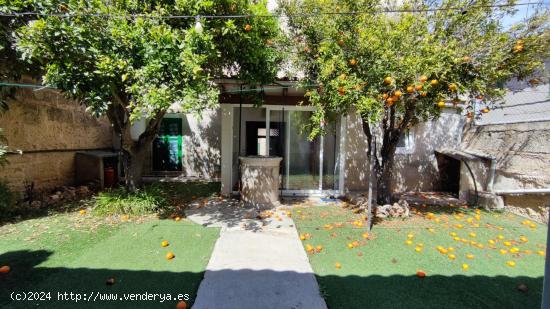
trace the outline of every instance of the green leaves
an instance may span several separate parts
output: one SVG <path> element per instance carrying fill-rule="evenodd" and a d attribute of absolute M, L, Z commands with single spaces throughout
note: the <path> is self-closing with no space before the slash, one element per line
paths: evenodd
<path fill-rule="evenodd" d="M 422 13 L 410 13 L 388 14 L 380 13 L 385 7 L 383 1 L 319 0 L 287 1 L 281 4 L 281 11 L 289 16 L 288 41 L 294 44 L 288 54 L 296 67 L 306 74 L 305 80 L 323 85 L 309 96 L 310 100 L 319 110 L 318 115 L 357 111 L 367 119 L 407 119 L 390 130 L 439 116 L 441 109 L 437 107 L 437 101 L 464 102 L 483 94 L 487 106 L 498 101 L 505 92 L 494 86 L 514 77 L 524 77 L 538 72 L 542 65 L 542 60 L 548 57 L 548 11 L 536 13 L 527 26 L 520 26 L 509 32 L 505 32 L 501 24 L 503 16 L 510 12 L 506 9 L 494 8 L 472 9 L 465 14 L 452 10 L 433 11 Z M 405 1 L 403 8 L 427 9 L 469 6 L 471 1 L 454 1 L 446 0 L 424 5 Z M 343 12 L 361 11 L 363 14 L 315 14 L 319 12 L 333 12 L 337 9 Z M 517 38 L 522 38 L 522 48 L 514 48 Z M 484 5 L 495 5 L 498 1 L 485 1 Z M 383 82 L 388 76 L 392 79 L 391 85 Z M 426 81 L 418 80 L 423 74 L 427 77 Z"/>
<path fill-rule="evenodd" d="M 278 29 L 276 22 L 270 19 L 245 20 L 203 19 L 203 33 L 197 33 L 194 26 L 195 19 L 175 19 L 161 18 L 166 15 L 205 15 L 268 14 L 263 0 L 254 5 L 245 0 L 199 1 L 160 1 L 153 5 L 137 1 L 113 1 L 109 7 L 102 1 L 71 1 L 66 5 L 59 2 L 13 1 L 10 11 L 28 10 L 49 13 L 65 13 L 75 15 L 70 17 L 43 16 L 27 23 L 17 31 L 17 47 L 23 59 L 37 61 L 45 69 L 44 82 L 61 89 L 69 96 L 87 105 L 89 110 L 97 115 L 104 113 L 112 104 L 122 104 L 129 119 L 148 118 L 154 117 L 174 104 L 180 104 L 187 112 L 198 112 L 217 104 L 218 87 L 212 82 L 214 78 L 233 77 L 252 83 L 266 83 L 274 78 L 279 59 L 275 50 L 266 46 L 265 41 L 276 37 Z M 253 23 L 252 31 L 243 30 L 246 23 Z M 130 14 L 138 14 L 143 17 L 129 17 Z"/>

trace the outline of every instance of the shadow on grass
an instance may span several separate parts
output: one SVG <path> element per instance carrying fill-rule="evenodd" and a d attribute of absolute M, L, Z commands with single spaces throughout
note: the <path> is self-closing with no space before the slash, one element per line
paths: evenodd
<path fill-rule="evenodd" d="M 180 294 L 190 293 L 192 303 L 204 273 L 133 270 L 120 269 L 48 268 L 36 266 L 48 259 L 52 252 L 40 251 L 13 251 L 0 255 L 0 264 L 10 264 L 13 270 L 7 274 L 0 274 L 0 308 L 27 308 L 39 305 L 44 308 L 174 308 L 177 301 L 112 301 L 80 302 L 56 300 L 58 292 L 89 293 L 118 293 L 120 298 L 125 293 L 158 293 L 164 295 L 171 292 L 173 298 Z M 453 276 L 429 275 L 423 279 L 412 276 L 393 275 L 389 276 L 374 275 L 365 277 L 350 275 L 341 275 L 317 276 L 321 292 L 325 298 L 329 308 L 513 308 L 540 308 L 543 278 L 495 276 L 497 277 L 457 275 Z M 298 308 L 301 304 L 288 302 L 306 298 L 301 295 L 303 283 L 310 279 L 312 275 L 288 271 L 254 270 L 244 270 L 222 270 L 210 272 L 208 276 L 214 276 L 223 280 L 223 289 L 215 292 L 220 304 L 224 304 L 222 308 L 260 308 L 260 301 L 267 299 L 273 299 L 280 303 L 272 303 L 269 308 Z M 42 302 L 10 301 L 11 291 L 38 291 L 51 292 L 52 300 Z M 519 292 L 516 287 L 521 283 L 528 285 L 528 292 Z M 106 285 L 106 279 L 115 278 L 115 285 Z M 249 282 L 250 289 L 243 289 L 243 282 Z"/>

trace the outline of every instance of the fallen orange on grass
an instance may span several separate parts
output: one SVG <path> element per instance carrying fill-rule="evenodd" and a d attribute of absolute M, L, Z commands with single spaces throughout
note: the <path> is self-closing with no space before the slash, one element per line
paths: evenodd
<path fill-rule="evenodd" d="M 472 254 L 468 254 L 466 255 L 467 259 L 473 259 L 474 257 L 474 255 Z"/>
<path fill-rule="evenodd" d="M 369 233 L 367 232 L 366 232 L 362 234 L 362 236 L 365 240 L 366 239 L 369 237 Z"/>
<path fill-rule="evenodd" d="M 322 251 L 323 247 L 320 245 L 319 244 L 316 248 L 316 252 L 318 253 Z"/>
<path fill-rule="evenodd" d="M 177 303 L 176 309 L 186 309 L 187 307 L 187 306 L 186 302 L 182 300 L 183 301 L 178 302 L 178 305 Z"/>
<path fill-rule="evenodd" d="M 457 257 L 453 254 L 449 254 L 448 257 L 449 259 L 453 260 Z"/>
<path fill-rule="evenodd" d="M 516 263 L 513 261 L 509 261 L 505 263 L 507 264 L 507 265 L 511 267 L 515 267 Z"/>
<path fill-rule="evenodd" d="M 172 252 L 168 252 L 165 256 L 167 260 L 173 260 L 171 259 L 175 258 L 175 256 Z"/>
<path fill-rule="evenodd" d="M 82 209 L 84 210 L 80 210 L 79 213 L 79 214 L 84 215 L 86 214 L 86 210 Z"/>
<path fill-rule="evenodd" d="M 502 244 L 505 246 L 510 247 L 511 246 L 511 242 L 507 241 L 506 241 Z"/>
<path fill-rule="evenodd" d="M 178 216 L 177 215 L 174 219 L 177 223 L 179 221 L 182 219 Z"/>
<path fill-rule="evenodd" d="M 468 234 L 470 235 L 468 236 L 472 237 L 476 237 L 477 236 L 476 233 L 472 232 Z"/>
<path fill-rule="evenodd" d="M 465 263 L 463 264 L 462 265 L 463 270 L 468 270 L 469 269 L 469 265 Z"/>
<path fill-rule="evenodd" d="M 165 247 L 169 246 L 169 242 L 165 240 L 161 242 L 161 247 Z"/>
<path fill-rule="evenodd" d="M 418 275 L 416 276 L 420 278 L 424 278 L 426 277 L 426 273 L 423 271 L 417 271 L 416 275 Z"/>
<path fill-rule="evenodd" d="M 2 266 L 0 268 L 0 273 L 1 273 L 5 274 L 10 272 L 11 270 L 10 266 L 6 265 Z"/>
<path fill-rule="evenodd" d="M 341 269 L 341 267 L 342 267 L 340 263 L 336 262 L 335 264 L 335 268 L 337 269 Z"/>

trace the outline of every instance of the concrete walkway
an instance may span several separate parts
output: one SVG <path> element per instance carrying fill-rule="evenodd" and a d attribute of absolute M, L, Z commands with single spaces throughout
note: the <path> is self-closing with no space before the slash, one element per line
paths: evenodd
<path fill-rule="evenodd" d="M 284 215 L 282 211 L 274 211 L 280 217 L 280 221 L 273 216 L 262 220 L 255 219 L 258 212 L 240 207 L 237 202 L 226 201 L 217 203 L 212 203 L 187 211 L 188 218 L 206 226 L 217 226 L 222 228 L 220 237 L 217 241 L 193 307 L 198 309 L 237 308 L 241 309 L 254 308 L 306 308 L 311 309 L 326 308 L 326 304 L 320 294 L 316 280 L 291 218 Z"/>

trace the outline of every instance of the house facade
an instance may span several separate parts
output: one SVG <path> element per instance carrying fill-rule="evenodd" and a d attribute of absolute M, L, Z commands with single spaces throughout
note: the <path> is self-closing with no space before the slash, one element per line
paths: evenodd
<path fill-rule="evenodd" d="M 227 94 L 221 96 L 219 109 L 206 112 L 201 116 L 179 113 L 176 109 L 166 116 L 159 139 L 153 143 L 146 173 L 150 176 L 219 179 L 222 184 L 222 194 L 230 195 L 239 193 L 239 156 L 275 156 L 282 157 L 280 184 L 281 194 L 285 196 L 341 196 L 351 192 L 367 190 L 369 181 L 369 170 L 366 137 L 363 132 L 360 118 L 355 114 L 341 115 L 336 122 L 327 124 L 326 134 L 313 140 L 308 140 L 308 133 L 304 126 L 308 123 L 314 108 L 308 105 L 301 89 L 296 88 L 295 83 L 282 81 L 262 89 L 263 104 L 259 106 L 245 96 L 239 94 L 240 85 L 231 81 L 225 81 L 223 88 Z M 435 149 L 459 145 L 465 118 L 459 110 L 451 106 L 444 109 L 439 119 L 421 124 L 407 132 L 399 143 L 396 155 L 396 170 L 393 185 L 394 191 L 432 191 L 441 189 L 440 176 L 435 155 Z M 170 123 L 174 126 L 171 137 L 164 136 Z M 163 164 L 172 158 L 173 164 Z"/>

